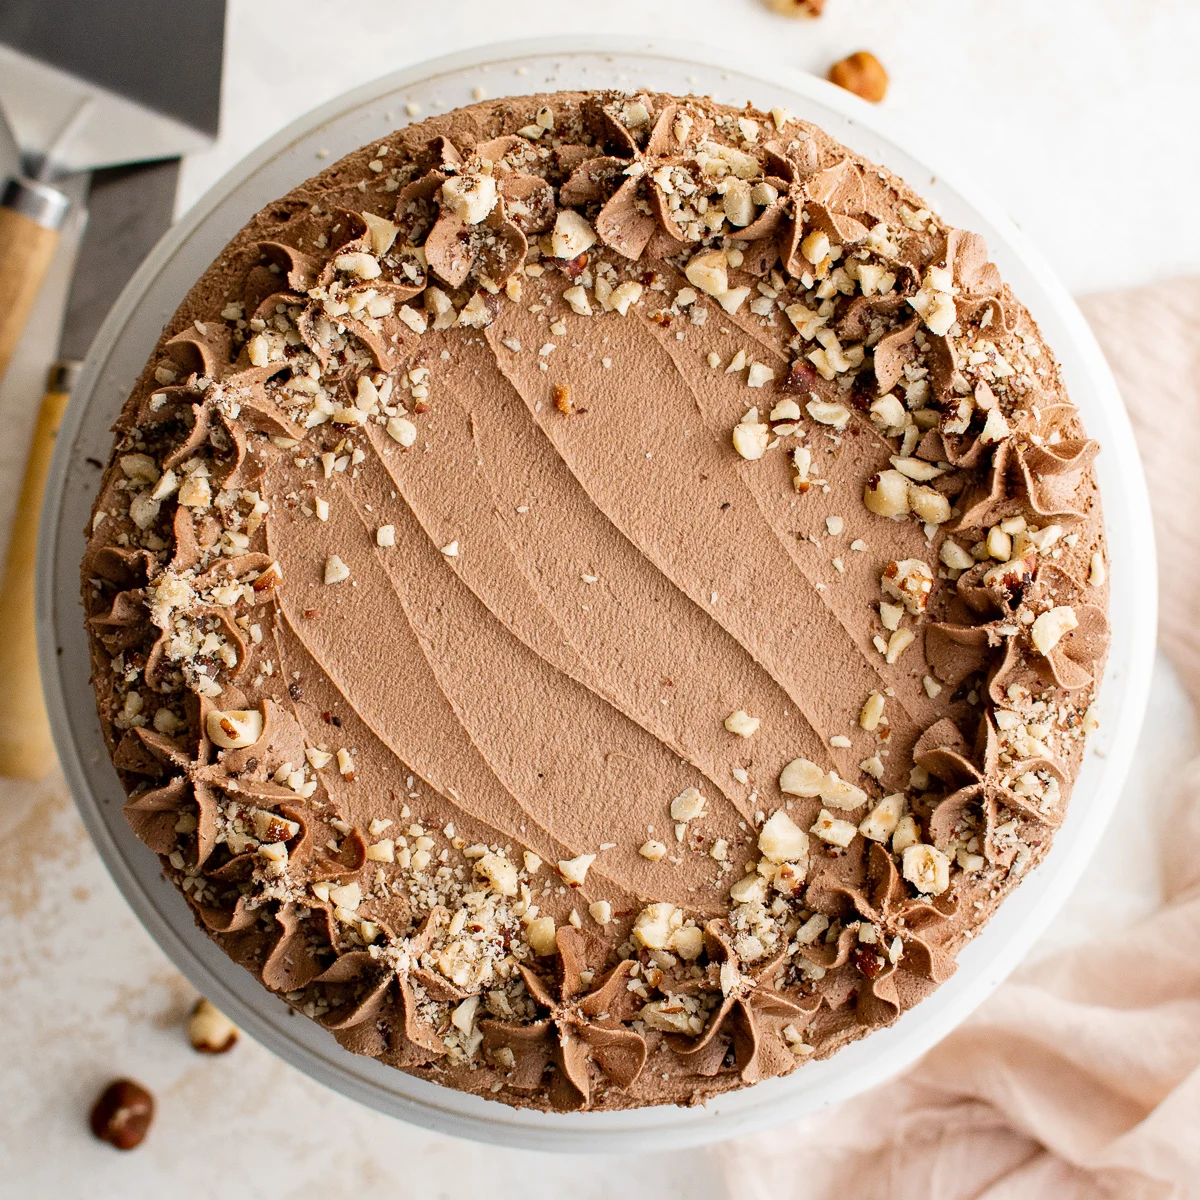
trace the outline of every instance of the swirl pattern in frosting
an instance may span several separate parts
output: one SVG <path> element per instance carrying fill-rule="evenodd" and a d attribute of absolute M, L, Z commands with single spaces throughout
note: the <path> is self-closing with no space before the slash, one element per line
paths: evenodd
<path fill-rule="evenodd" d="M 344 159 L 257 215 L 201 278 L 171 321 L 119 419 L 81 573 L 98 705 L 133 827 L 224 950 L 353 1052 L 510 1104 L 570 1109 L 687 1103 L 789 1071 L 895 1020 L 953 972 L 955 954 L 1046 849 L 1069 799 L 1107 646 L 1104 546 L 1089 443 L 1033 320 L 1003 283 L 980 237 L 946 226 L 901 182 L 783 111 L 734 110 L 694 97 L 571 93 L 489 102 L 409 127 Z"/>

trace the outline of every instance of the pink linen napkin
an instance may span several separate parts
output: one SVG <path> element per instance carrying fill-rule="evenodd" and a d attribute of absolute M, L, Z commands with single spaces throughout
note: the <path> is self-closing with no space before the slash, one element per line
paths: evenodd
<path fill-rule="evenodd" d="M 1165 905 L 1154 916 L 1119 936 L 1097 940 L 1017 972 L 969 1020 L 902 1076 L 849 1102 L 780 1129 L 728 1144 L 722 1151 L 728 1192 L 739 1200 L 999 1200 L 1111 1198 L 1120 1200 L 1200 1196 L 1200 852 L 1200 760 L 1179 778 L 1171 834 L 1163 848 Z M 1160 644 L 1200 702 L 1200 554 L 1200 277 L 1139 290 L 1095 296 L 1081 302 L 1122 387 L 1149 480 L 1158 548 L 1161 597 Z M 1106 453 L 1134 453 L 1134 447 L 1115 446 Z"/>

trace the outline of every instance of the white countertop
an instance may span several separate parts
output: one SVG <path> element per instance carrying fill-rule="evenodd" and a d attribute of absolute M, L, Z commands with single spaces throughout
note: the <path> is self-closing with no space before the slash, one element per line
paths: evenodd
<path fill-rule="evenodd" d="M 5 1021 L 0 1079 L 9 1101 L 0 1111 L 0 1190 L 26 1196 L 152 1197 L 166 1191 L 185 1197 L 457 1197 L 482 1187 L 490 1200 L 560 1193 L 582 1200 L 609 1196 L 709 1198 L 726 1194 L 711 1151 L 605 1159 L 567 1159 L 482 1147 L 424 1133 L 357 1107 L 297 1074 L 246 1039 L 221 1059 L 198 1057 L 188 1047 L 181 1025 L 195 996 L 138 925 L 104 872 L 57 780 L 35 789 L 0 781 L 0 993 Z M 1200 166 L 1184 116 L 1200 113 L 1200 79 L 1188 57 L 1200 42 L 1200 9 L 1188 0 L 1012 0 L 1003 6 L 976 0 L 830 0 L 820 21 L 786 21 L 748 0 L 607 0 L 603 32 L 720 42 L 817 71 L 853 49 L 873 49 L 893 74 L 888 115 L 928 159 L 993 191 L 1076 292 L 1127 285 L 1200 268 L 1200 224 L 1193 216 Z M 217 146 L 185 164 L 179 205 L 186 207 L 246 152 L 302 112 L 380 73 L 483 41 L 598 29 L 597 7 L 522 0 L 502 6 L 467 0 L 436 6 L 401 0 L 293 0 L 285 7 L 230 0 L 223 131 Z M 1167 797 L 1162 783 L 1198 748 L 1190 706 L 1168 668 L 1160 664 L 1135 777 L 1089 873 L 1039 946 L 1040 954 L 1129 923 L 1154 908 L 1158 898 L 1157 836 Z M 85 1128 L 88 1106 L 100 1087 L 116 1074 L 131 1074 L 156 1092 L 160 1114 L 144 1146 L 125 1156 L 93 1141 Z M 0 391 L 0 413 L 10 434 L 0 445 L 0 529 L 7 527 L 41 367 L 34 344 Z M 504 81 L 492 75 L 486 87 L 499 95 Z"/>

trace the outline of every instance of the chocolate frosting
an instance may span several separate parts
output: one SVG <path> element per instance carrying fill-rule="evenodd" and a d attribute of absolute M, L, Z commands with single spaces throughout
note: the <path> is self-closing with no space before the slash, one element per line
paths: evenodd
<path fill-rule="evenodd" d="M 781 1073 L 894 1020 L 951 973 L 955 953 L 1044 850 L 1065 809 L 1107 648 L 1102 529 L 1088 442 L 1032 319 L 1004 285 L 979 236 L 944 226 L 902 183 L 783 111 L 734 110 L 691 97 L 572 93 L 490 102 L 412 126 L 339 162 L 256 216 L 202 277 L 172 320 L 119 420 L 81 571 L 99 713 L 128 796 L 127 819 L 229 954 L 355 1053 L 505 1102 L 568 1109 L 692 1102 Z"/>

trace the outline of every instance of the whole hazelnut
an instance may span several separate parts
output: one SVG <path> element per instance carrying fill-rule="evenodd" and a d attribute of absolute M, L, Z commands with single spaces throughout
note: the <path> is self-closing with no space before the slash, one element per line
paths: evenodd
<path fill-rule="evenodd" d="M 222 1054 L 231 1049 L 238 1039 L 239 1032 L 234 1023 L 206 999 L 202 997 L 196 1002 L 188 1023 L 188 1034 L 192 1047 L 198 1052 L 208 1054 Z"/>
<path fill-rule="evenodd" d="M 155 1107 L 152 1095 L 141 1085 L 129 1079 L 120 1079 L 108 1084 L 95 1103 L 90 1113 L 90 1127 L 96 1138 L 107 1142 L 120 1150 L 131 1150 L 142 1142 L 152 1121 Z"/>
<path fill-rule="evenodd" d="M 887 73 L 878 59 L 869 51 L 858 51 L 837 62 L 830 68 L 829 77 L 830 81 L 868 101 L 877 103 L 885 97 L 889 81 Z"/>
<path fill-rule="evenodd" d="M 799 16 L 816 17 L 821 15 L 825 0 L 764 0 L 767 7 L 773 11 L 786 16 Z"/>

